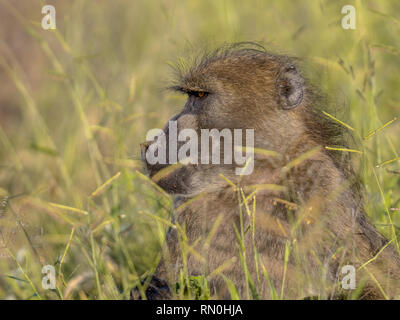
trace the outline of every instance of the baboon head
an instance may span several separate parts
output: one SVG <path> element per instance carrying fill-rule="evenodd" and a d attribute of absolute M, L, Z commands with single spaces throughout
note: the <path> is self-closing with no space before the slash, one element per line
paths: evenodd
<path fill-rule="evenodd" d="M 145 156 L 154 142 L 148 142 L 142 145 L 142 152 L 150 177 L 154 177 L 158 184 L 169 193 L 192 195 L 206 190 L 211 192 L 227 184 L 219 175 L 222 174 L 234 183 L 256 180 L 259 169 L 272 168 L 290 154 L 290 150 L 294 148 L 305 135 L 312 135 L 307 127 L 311 92 L 306 83 L 293 58 L 270 53 L 258 46 L 249 46 L 238 44 L 217 50 L 207 55 L 188 70 L 180 70 L 177 82 L 171 89 L 187 94 L 187 100 L 181 112 L 169 120 L 176 121 L 178 135 L 185 129 L 192 129 L 198 134 L 198 163 L 185 164 L 168 171 L 168 164 L 150 164 Z M 220 164 L 202 162 L 200 158 L 201 153 L 200 146 L 201 134 L 205 129 L 222 131 L 234 137 L 234 130 L 239 129 L 243 135 L 233 142 L 232 150 L 221 146 L 219 150 Z M 234 157 L 231 165 L 223 161 L 227 152 L 236 151 L 238 142 L 245 147 L 250 147 L 245 135 L 248 129 L 254 129 L 254 139 L 253 150 L 268 150 L 274 157 L 265 156 L 265 152 L 260 154 L 256 152 L 243 163 L 237 164 Z M 169 141 L 171 127 L 168 122 L 162 131 L 165 135 L 167 163 L 171 164 L 169 151 L 171 147 Z M 252 167 L 244 174 L 238 174 L 238 167 L 242 168 L 250 165 Z M 186 141 L 179 141 L 178 148 L 183 145 Z M 254 164 L 249 161 L 253 156 Z"/>

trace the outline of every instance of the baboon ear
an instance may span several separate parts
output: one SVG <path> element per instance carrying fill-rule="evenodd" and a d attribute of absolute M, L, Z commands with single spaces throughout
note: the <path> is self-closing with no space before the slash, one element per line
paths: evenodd
<path fill-rule="evenodd" d="M 291 64 L 284 68 L 278 76 L 276 83 L 277 90 L 279 97 L 279 101 L 283 109 L 287 110 L 292 109 L 299 105 L 303 101 L 304 87 L 304 81 L 302 77 L 298 71 L 295 65 Z"/>

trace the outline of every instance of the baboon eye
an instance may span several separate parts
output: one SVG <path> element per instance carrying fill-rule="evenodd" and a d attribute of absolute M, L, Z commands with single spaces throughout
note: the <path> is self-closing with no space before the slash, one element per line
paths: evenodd
<path fill-rule="evenodd" d="M 200 99 L 205 97 L 207 94 L 207 92 L 203 91 L 192 91 L 188 92 L 188 94 L 195 97 L 200 98 Z"/>

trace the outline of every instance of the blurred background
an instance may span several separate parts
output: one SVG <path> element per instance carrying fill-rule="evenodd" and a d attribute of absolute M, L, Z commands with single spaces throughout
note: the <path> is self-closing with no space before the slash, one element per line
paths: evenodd
<path fill-rule="evenodd" d="M 400 105 L 400 1 L 316 1 L 162 0 L 152 1 L 96 0 L 43 1 L 35 0 L 0 0 L 0 299 L 126 299 L 138 278 L 154 270 L 160 255 L 160 246 L 171 210 L 171 199 L 153 185 L 141 172 L 139 145 L 150 128 L 159 128 L 183 106 L 186 97 L 163 90 L 173 78 L 172 65 L 202 50 L 237 41 L 260 41 L 270 50 L 300 57 L 308 67 L 305 73 L 341 107 L 329 113 L 352 127 L 359 144 L 352 157 L 365 182 L 368 214 L 380 231 L 388 236 L 400 226 L 400 126 L 398 120 Z M 56 30 L 42 30 L 42 8 L 46 3 L 56 7 Z M 353 5 L 356 10 L 356 30 L 344 30 L 341 25 L 343 5 Z M 55 266 L 57 287 L 48 291 L 42 287 L 43 265 Z"/>

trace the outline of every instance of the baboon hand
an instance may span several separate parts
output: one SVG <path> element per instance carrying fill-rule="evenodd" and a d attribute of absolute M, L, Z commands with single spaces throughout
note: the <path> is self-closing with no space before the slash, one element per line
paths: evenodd
<path fill-rule="evenodd" d="M 145 293 L 147 301 L 148 300 L 166 300 L 171 299 L 171 295 L 169 287 L 166 281 L 160 279 L 154 276 L 153 276 L 147 288 L 145 288 Z M 142 300 L 143 298 L 140 293 L 140 291 L 138 287 L 136 287 L 130 291 L 130 300 Z M 146 281 L 144 280 L 141 282 L 143 286 L 144 285 Z"/>

